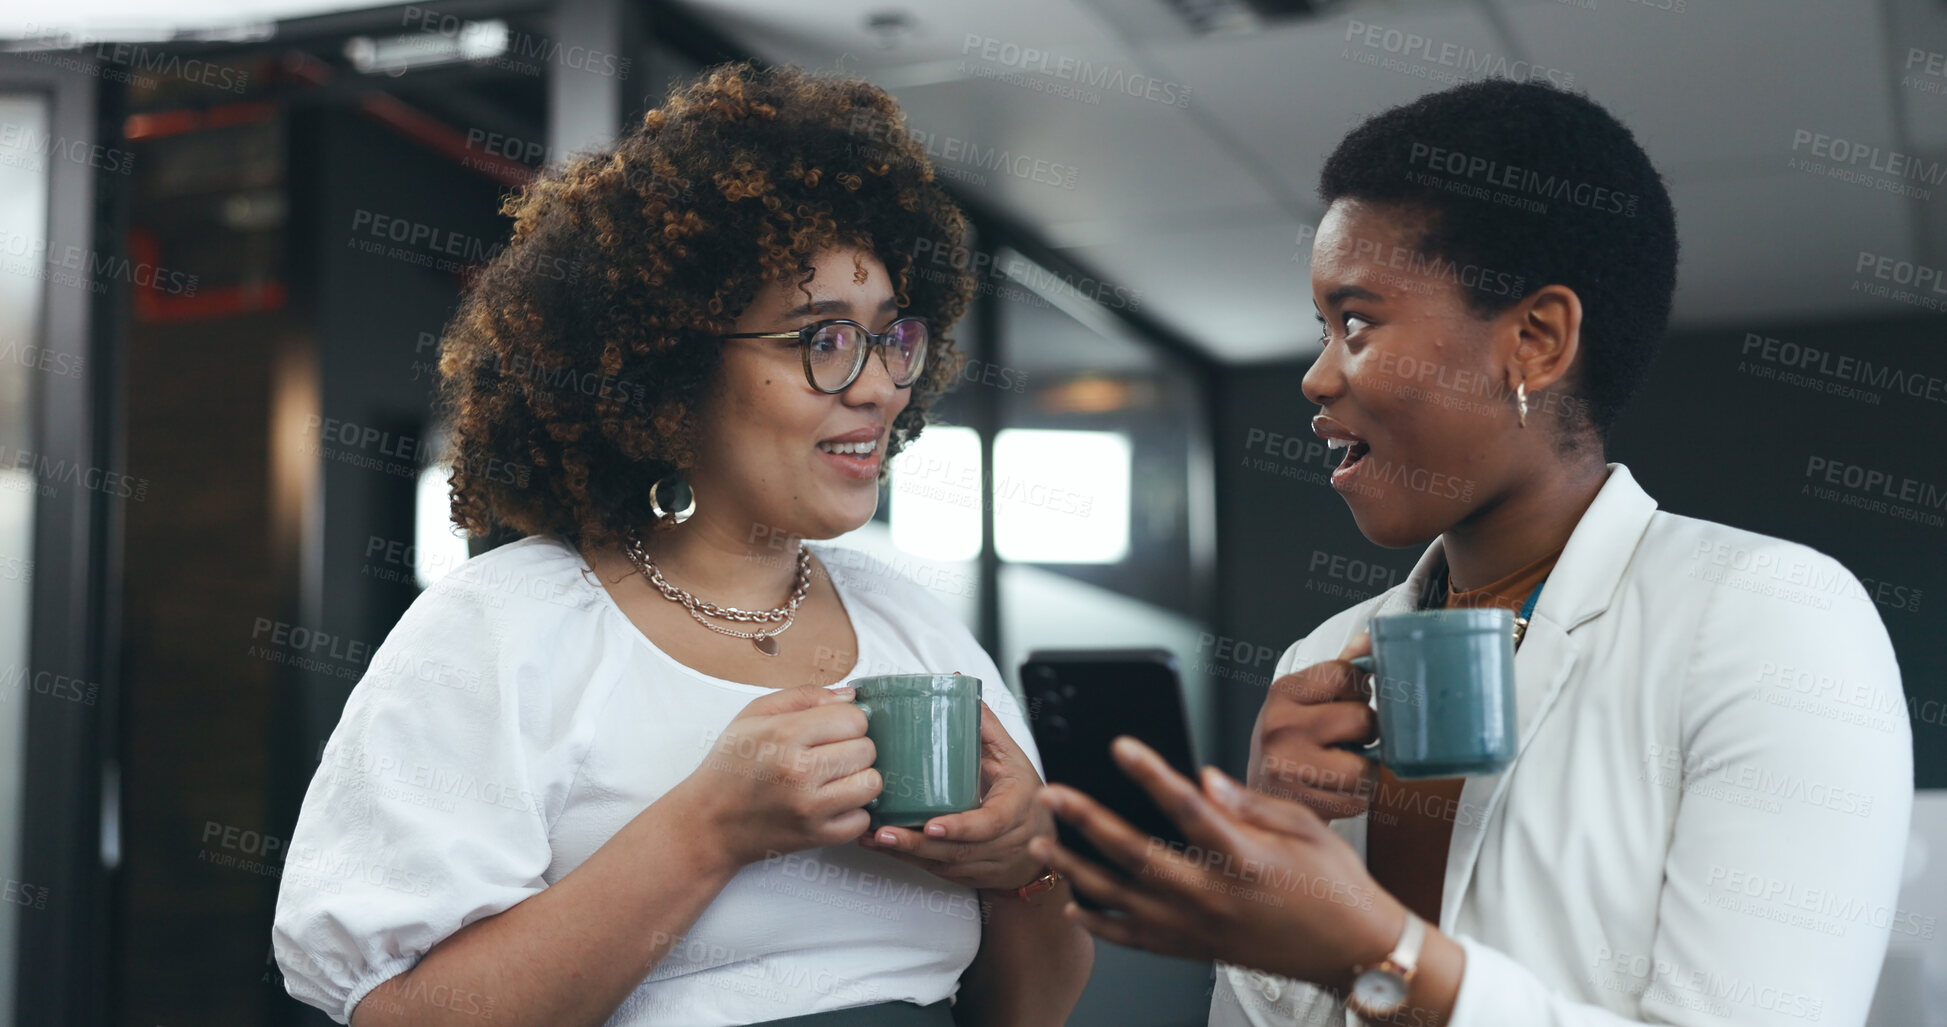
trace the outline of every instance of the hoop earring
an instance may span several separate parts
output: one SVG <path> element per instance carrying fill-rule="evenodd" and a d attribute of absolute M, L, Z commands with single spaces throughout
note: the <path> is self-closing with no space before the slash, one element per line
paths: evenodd
<path fill-rule="evenodd" d="M 1519 427 L 1525 429 L 1528 406 L 1525 390 L 1525 380 L 1517 384 L 1517 396 Z"/>
<path fill-rule="evenodd" d="M 696 502 L 693 489 L 691 489 L 688 504 L 681 509 L 673 512 L 665 510 L 659 500 L 658 492 L 665 483 L 680 482 L 679 474 L 673 473 L 651 484 L 649 498 L 653 515 L 657 521 L 669 520 L 676 524 L 681 524 L 690 518 L 695 512 Z"/>

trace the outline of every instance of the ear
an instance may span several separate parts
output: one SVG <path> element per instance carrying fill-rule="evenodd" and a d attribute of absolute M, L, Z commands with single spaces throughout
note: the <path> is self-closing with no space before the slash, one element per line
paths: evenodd
<path fill-rule="evenodd" d="M 1517 342 L 1509 372 L 1508 386 L 1511 391 L 1516 383 L 1525 381 L 1529 394 L 1548 388 L 1568 375 L 1579 351 L 1582 306 L 1578 295 L 1566 286 L 1551 284 L 1538 289 L 1513 309 Z"/>

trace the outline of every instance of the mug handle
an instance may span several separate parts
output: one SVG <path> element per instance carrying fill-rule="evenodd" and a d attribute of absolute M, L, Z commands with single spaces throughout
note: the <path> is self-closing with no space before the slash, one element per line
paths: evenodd
<path fill-rule="evenodd" d="M 867 700 L 855 699 L 853 704 L 866 714 L 869 723 L 872 713 L 872 708 Z M 863 808 L 869 811 L 876 809 L 880 800 L 880 796 L 874 796 Z"/>
<path fill-rule="evenodd" d="M 1369 745 L 1351 742 L 1332 743 L 1331 747 L 1359 755 L 1373 762 L 1378 762 L 1381 745 L 1380 740 L 1376 739 Z M 1373 673 L 1375 668 L 1372 656 L 1362 655 L 1347 661 L 1357 669 L 1368 674 Z"/>

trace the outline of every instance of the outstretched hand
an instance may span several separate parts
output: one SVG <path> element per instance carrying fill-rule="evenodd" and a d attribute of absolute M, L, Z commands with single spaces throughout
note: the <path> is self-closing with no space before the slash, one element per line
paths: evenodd
<path fill-rule="evenodd" d="M 1122 735 L 1111 748 L 1117 762 L 1180 828 L 1190 844 L 1182 849 L 1143 833 L 1083 792 L 1057 784 L 1044 787 L 1039 800 L 1085 836 L 1117 866 L 1114 870 L 1084 859 L 1051 838 L 1037 839 L 1030 848 L 1106 909 L 1103 913 L 1067 906 L 1067 912 L 1098 938 L 1184 959 L 1213 959 L 1328 985 L 1340 983 L 1354 965 L 1376 961 L 1390 951 L 1405 922 L 1405 907 L 1373 881 L 1359 855 L 1307 805 L 1248 790 L 1213 766 L 1203 768 L 1201 789 L 1137 739 Z"/>

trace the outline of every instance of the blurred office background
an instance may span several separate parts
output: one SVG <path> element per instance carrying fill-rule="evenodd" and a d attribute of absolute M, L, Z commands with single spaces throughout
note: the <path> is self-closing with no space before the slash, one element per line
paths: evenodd
<path fill-rule="evenodd" d="M 860 74 L 892 90 L 972 218 L 981 292 L 961 335 L 971 359 L 961 387 L 896 475 L 873 523 L 847 539 L 958 610 L 1009 675 L 1036 646 L 1162 645 L 1180 659 L 1201 757 L 1237 771 L 1276 656 L 1328 614 L 1400 581 L 1418 555 L 1365 543 L 1333 490 L 1298 384 L 1316 349 L 1308 276 L 1319 162 L 1357 119 L 1483 73 L 1540 74 L 1589 93 L 1629 123 L 1667 177 L 1678 207 L 1683 253 L 1675 323 L 1652 381 L 1615 431 L 1612 451 L 1666 508 L 1796 540 L 1836 556 L 1869 585 L 1904 672 L 1912 726 L 1919 799 L 1900 908 L 1929 929 L 1892 935 L 1873 1025 L 1947 1025 L 1947 949 L 1932 931 L 1947 906 L 1947 387 L 1947 7 L 1936 0 L 1365 0 L 473 0 L 376 7 L 351 0 L 24 0 L 0 17 L 0 638 L 0 1025 L 325 1024 L 285 994 L 267 940 L 283 848 L 323 742 L 370 653 L 418 591 L 468 554 L 447 528 L 429 393 L 435 341 L 473 265 L 507 236 L 496 201 L 546 163 L 611 137 L 698 67 L 737 57 Z M 1209 967 L 1103 947 L 1075 1024 L 1151 1027 L 1205 1023 Z M 1810 467 L 1853 465 L 1922 483 L 1933 500 L 1900 517 L 1859 489 L 1818 496 Z M 438 236 L 437 247 L 374 228 L 397 222 Z"/>

